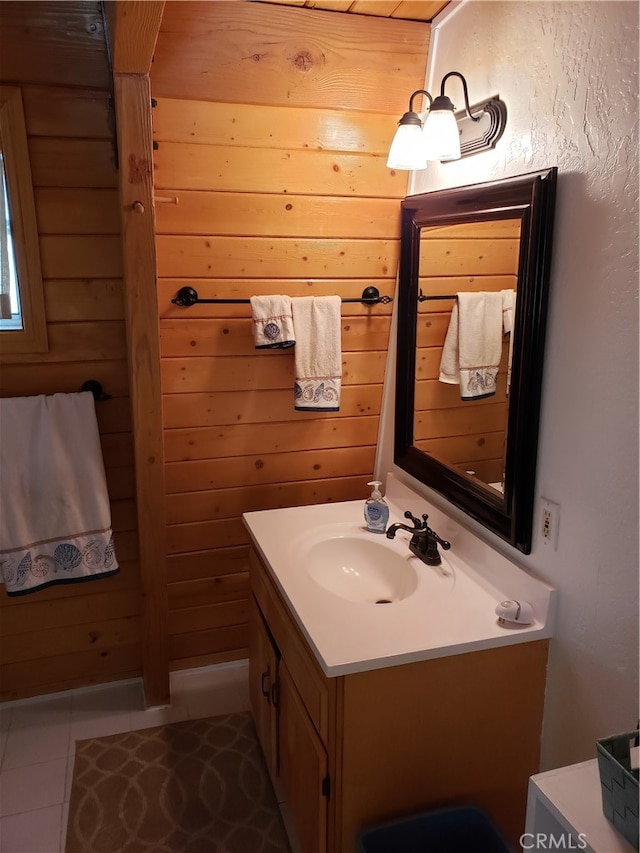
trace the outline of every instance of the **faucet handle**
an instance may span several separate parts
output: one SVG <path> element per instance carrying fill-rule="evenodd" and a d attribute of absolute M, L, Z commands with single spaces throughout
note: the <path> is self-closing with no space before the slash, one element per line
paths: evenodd
<path fill-rule="evenodd" d="M 417 518 L 408 510 L 404 514 L 405 518 L 412 521 L 413 524 L 416 529 L 423 529 L 422 522 Z"/>
<path fill-rule="evenodd" d="M 424 529 L 428 531 L 429 533 L 444 550 L 449 550 L 451 546 L 450 542 L 442 539 L 433 529 L 428 526 L 428 515 L 424 514 L 422 517 L 424 525 Z"/>
<path fill-rule="evenodd" d="M 432 531 L 433 536 L 443 549 L 444 550 L 449 550 L 451 547 L 451 542 L 444 540 L 434 531 Z"/>

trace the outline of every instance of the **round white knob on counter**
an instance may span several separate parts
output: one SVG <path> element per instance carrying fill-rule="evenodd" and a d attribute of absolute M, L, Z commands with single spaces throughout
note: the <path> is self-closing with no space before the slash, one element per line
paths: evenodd
<path fill-rule="evenodd" d="M 495 609 L 496 614 L 500 623 L 508 623 L 524 625 L 528 625 L 534 623 L 533 609 L 530 603 L 526 601 L 508 600 L 504 600 L 497 605 Z"/>

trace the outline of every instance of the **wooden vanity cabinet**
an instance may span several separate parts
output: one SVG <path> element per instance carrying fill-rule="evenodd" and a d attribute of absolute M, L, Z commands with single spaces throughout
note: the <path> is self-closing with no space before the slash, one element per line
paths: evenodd
<path fill-rule="evenodd" d="M 275 778 L 278 773 L 278 725 L 277 702 L 279 653 L 276 646 L 257 607 L 249 622 L 249 676 L 250 698 L 257 733 L 270 774 Z"/>
<path fill-rule="evenodd" d="M 325 675 L 256 551 L 249 557 L 252 594 L 250 668 L 252 708 L 274 784 L 284 800 L 294 837 L 294 853 L 353 853 L 358 830 L 377 822 L 440 807 L 474 804 L 484 809 L 514 845 L 524 830 L 528 779 L 539 770 L 539 750 L 548 648 L 547 640 L 516 644 L 330 678 Z M 275 656 L 275 687 L 266 692 L 263 673 L 272 671 Z"/>
<path fill-rule="evenodd" d="M 328 756 L 324 745 L 316 731 L 305 706 L 300 697 L 285 663 L 281 662 L 279 679 L 280 687 L 280 773 L 281 789 L 286 801 L 300 851 L 327 851 L 327 836 L 329 784 Z"/>

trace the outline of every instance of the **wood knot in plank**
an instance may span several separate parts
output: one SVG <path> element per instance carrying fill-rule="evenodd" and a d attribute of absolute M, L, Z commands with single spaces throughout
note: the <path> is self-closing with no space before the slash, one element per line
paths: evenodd
<path fill-rule="evenodd" d="M 138 184 L 143 183 L 152 175 L 152 170 L 150 161 L 146 159 L 137 159 L 135 154 L 131 153 L 128 158 L 129 174 L 128 180 L 130 184 Z"/>
<path fill-rule="evenodd" d="M 306 50 L 300 50 L 289 59 L 291 63 L 296 70 L 303 72 L 309 72 L 316 62 L 310 52 Z"/>

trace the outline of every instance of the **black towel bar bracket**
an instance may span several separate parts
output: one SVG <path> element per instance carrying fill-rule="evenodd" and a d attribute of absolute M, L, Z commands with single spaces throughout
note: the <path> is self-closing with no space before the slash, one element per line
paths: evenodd
<path fill-rule="evenodd" d="M 250 299 L 226 299 L 222 298 L 206 299 L 199 298 L 198 293 L 193 287 L 185 286 L 180 289 L 175 297 L 171 300 L 172 304 L 182 307 L 190 307 L 195 304 L 250 304 Z M 393 301 L 392 297 L 386 296 L 381 296 L 378 289 L 371 285 L 363 290 L 361 297 L 357 298 L 342 298 L 342 303 L 362 303 L 366 305 L 387 304 Z"/>
<path fill-rule="evenodd" d="M 92 392 L 95 401 L 100 402 L 111 399 L 111 395 L 107 394 L 103 389 L 101 383 L 95 380 L 86 380 L 83 384 L 80 390 L 82 392 Z"/>

